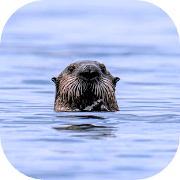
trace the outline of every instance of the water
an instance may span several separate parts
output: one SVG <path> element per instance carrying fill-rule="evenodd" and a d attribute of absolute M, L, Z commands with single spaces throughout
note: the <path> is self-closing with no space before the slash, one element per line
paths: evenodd
<path fill-rule="evenodd" d="M 146 178 L 157 174 L 169 164 L 175 155 L 178 145 L 180 124 L 179 99 L 180 85 L 179 40 L 177 30 L 168 15 L 159 8 L 149 3 L 137 1 L 71 1 L 62 2 L 53 0 L 31 3 L 20 9 L 10 18 L 4 29 L 0 51 L 0 74 L 1 78 L 0 95 L 0 110 L 1 114 L 0 122 L 2 145 L 7 158 L 16 169 L 28 176 L 46 180 L 68 180 L 113 179 L 134 180 Z M 51 78 L 58 75 L 68 64 L 81 59 L 90 59 L 104 62 L 108 69 L 113 75 L 121 78 L 117 86 L 117 99 L 121 112 L 80 112 L 74 113 L 61 112 L 57 113 L 53 111 L 53 105 L 55 93 L 55 88 Z"/>

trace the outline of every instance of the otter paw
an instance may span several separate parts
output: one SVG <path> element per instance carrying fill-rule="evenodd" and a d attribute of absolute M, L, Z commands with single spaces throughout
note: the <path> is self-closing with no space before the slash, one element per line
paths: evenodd
<path fill-rule="evenodd" d="M 106 106 L 102 105 L 101 106 L 101 111 L 109 111 L 109 110 Z"/>
<path fill-rule="evenodd" d="M 103 105 L 104 101 L 103 99 L 100 99 L 96 101 L 90 106 L 88 106 L 82 111 L 110 111 Z"/>

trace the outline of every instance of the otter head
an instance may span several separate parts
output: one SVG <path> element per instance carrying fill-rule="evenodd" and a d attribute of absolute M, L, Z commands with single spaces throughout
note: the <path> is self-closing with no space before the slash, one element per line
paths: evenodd
<path fill-rule="evenodd" d="M 52 80 L 56 86 L 56 91 L 55 102 L 54 107 L 55 111 L 69 111 L 77 109 L 82 110 L 96 101 L 102 98 L 105 106 L 111 111 L 115 111 L 119 110 L 116 99 L 115 95 L 115 91 L 116 83 L 121 79 L 118 77 L 113 77 L 110 73 L 106 68 L 104 64 L 96 61 L 78 61 L 71 64 L 67 67 L 65 69 L 58 77 L 53 77 Z"/>

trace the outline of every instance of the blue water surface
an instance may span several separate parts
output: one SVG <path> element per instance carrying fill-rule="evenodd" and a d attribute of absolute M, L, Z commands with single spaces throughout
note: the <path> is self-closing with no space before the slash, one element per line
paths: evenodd
<path fill-rule="evenodd" d="M 160 172 L 170 163 L 176 152 L 178 145 L 180 122 L 180 113 L 179 109 L 180 103 L 180 64 L 179 59 L 180 55 L 179 38 L 175 25 L 168 15 L 157 6 L 141 1 L 118 0 L 106 1 L 95 1 L 69 0 L 65 1 L 55 0 L 45 0 L 26 5 L 14 13 L 5 26 L 0 47 L 0 75 L 1 79 L 0 92 L 0 129 L 4 153 L 12 165 L 22 173 L 30 177 L 47 180 L 120 180 L 136 180 L 150 177 Z M 58 75 L 66 66 L 75 61 L 85 59 L 97 60 L 104 63 L 112 74 L 121 78 L 117 85 L 116 94 L 119 107 L 121 111 L 115 112 L 63 112 L 55 113 L 53 108 L 55 88 L 51 78 Z M 82 124 L 91 124 L 98 127 L 85 129 L 81 128 L 68 130 L 64 129 L 54 129 L 54 127 L 65 127 Z"/>

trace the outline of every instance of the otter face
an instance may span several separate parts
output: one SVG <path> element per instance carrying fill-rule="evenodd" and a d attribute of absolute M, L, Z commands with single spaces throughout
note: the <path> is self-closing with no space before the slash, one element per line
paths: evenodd
<path fill-rule="evenodd" d="M 78 61 L 73 63 L 66 67 L 64 71 L 57 77 L 53 77 L 52 80 L 56 85 L 55 109 L 55 110 L 60 111 L 65 108 L 69 110 L 78 109 L 82 110 L 88 106 L 89 106 L 94 102 L 100 99 L 103 99 L 105 105 L 110 111 L 114 111 L 118 110 L 118 106 L 116 100 L 115 93 L 115 89 L 116 83 L 121 79 L 117 77 L 113 77 L 110 73 L 106 68 L 105 65 L 96 61 Z"/>
<path fill-rule="evenodd" d="M 84 80 L 85 81 L 94 81 L 92 80 L 103 78 L 101 77 L 105 76 L 109 77 L 112 81 L 112 82 L 115 86 L 116 84 L 120 79 L 119 77 L 114 77 L 107 71 L 106 66 L 102 63 L 100 63 L 96 61 L 78 61 L 76 62 L 71 64 L 67 67 L 66 68 L 59 76 L 61 76 L 63 74 L 71 74 L 72 76 L 76 76 Z"/>

